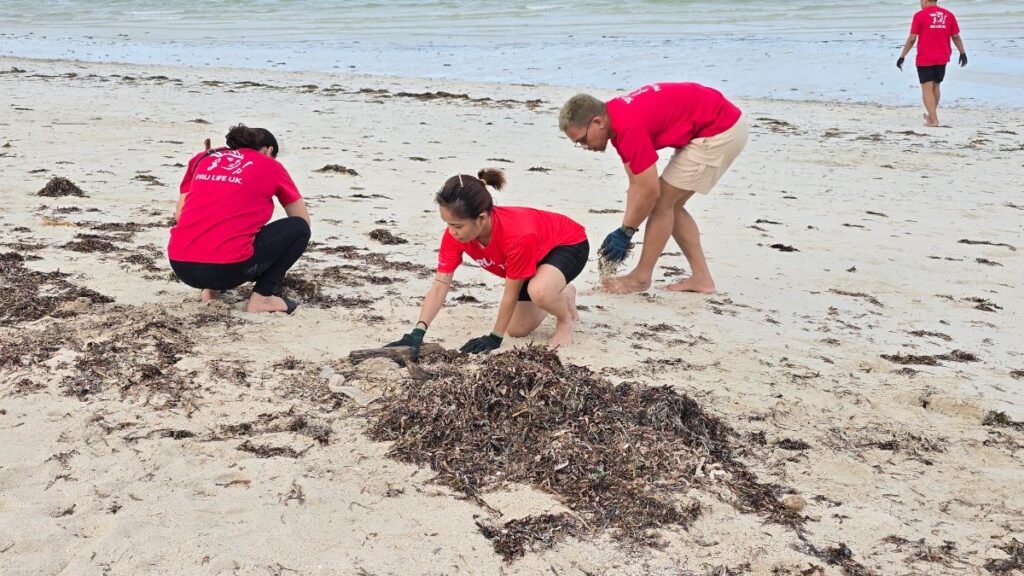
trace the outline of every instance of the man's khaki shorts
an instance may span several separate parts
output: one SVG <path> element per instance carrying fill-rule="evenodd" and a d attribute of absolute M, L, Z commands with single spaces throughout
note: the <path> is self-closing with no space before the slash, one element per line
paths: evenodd
<path fill-rule="evenodd" d="M 749 132 L 749 126 L 745 118 L 741 116 L 736 124 L 721 134 L 705 138 L 696 138 L 683 148 L 677 150 L 662 172 L 661 178 L 676 188 L 706 194 L 711 190 L 728 169 L 747 143 Z"/>

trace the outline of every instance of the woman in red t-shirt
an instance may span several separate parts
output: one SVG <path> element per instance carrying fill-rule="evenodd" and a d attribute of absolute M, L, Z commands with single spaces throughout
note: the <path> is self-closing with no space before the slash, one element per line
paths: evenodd
<path fill-rule="evenodd" d="M 589 247 L 584 227 L 563 215 L 524 207 L 495 207 L 487 186 L 500 190 L 506 181 L 500 170 L 484 169 L 475 177 L 461 174 L 448 179 L 436 196 L 441 218 L 447 225 L 440 247 L 436 277 L 422 304 L 419 320 L 412 331 L 388 346 L 411 346 L 413 358 L 418 356 L 425 332 L 444 304 L 454 273 L 466 254 L 480 266 L 505 280 L 504 290 L 493 331 L 488 335 L 472 339 L 461 348 L 462 352 L 479 353 L 499 348 L 506 333 L 516 337 L 528 336 L 549 313 L 557 318 L 555 332 L 547 344 L 557 347 L 571 344 L 573 327 L 578 317 L 575 301 L 576 291 L 571 282 L 583 269 L 588 259 Z"/>
<path fill-rule="evenodd" d="M 297 305 L 294 301 L 275 296 L 287 272 L 304 252 L 310 238 L 310 216 L 298 190 L 285 168 L 275 159 L 279 151 L 278 142 L 268 130 L 237 125 L 226 136 L 227 147 L 199 153 L 190 161 L 181 185 L 175 225 L 170 232 L 168 255 L 172 268 L 179 279 L 187 285 L 202 289 L 201 298 L 205 303 L 218 297 L 219 291 L 233 288 L 250 281 L 256 281 L 247 305 L 248 312 L 293 312 Z M 273 214 L 275 196 L 289 217 L 267 224 Z"/>

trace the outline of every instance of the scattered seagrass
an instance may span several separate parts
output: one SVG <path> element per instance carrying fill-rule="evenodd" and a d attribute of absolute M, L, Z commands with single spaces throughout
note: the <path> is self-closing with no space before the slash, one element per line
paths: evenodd
<path fill-rule="evenodd" d="M 0 325 L 5 325 L 35 320 L 48 316 L 60 315 L 66 316 L 75 314 L 72 309 L 61 309 L 63 305 L 82 299 L 91 304 L 111 303 L 113 299 L 89 289 L 74 285 L 66 280 L 67 274 L 60 272 L 40 272 L 24 267 L 25 258 L 16 252 L 0 253 Z"/>

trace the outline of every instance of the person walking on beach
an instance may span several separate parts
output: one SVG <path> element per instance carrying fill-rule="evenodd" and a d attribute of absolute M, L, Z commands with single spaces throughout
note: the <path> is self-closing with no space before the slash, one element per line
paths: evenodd
<path fill-rule="evenodd" d="M 940 100 L 940 86 L 944 79 L 947 64 L 951 56 L 950 40 L 955 44 L 959 52 L 959 65 L 964 68 L 968 61 L 957 21 L 953 13 L 937 5 L 937 0 L 920 0 L 921 9 L 914 15 L 909 36 L 897 61 L 897 66 L 901 71 L 905 58 L 916 42 L 920 41 L 917 48 L 916 65 L 926 112 L 924 116 L 925 126 L 938 128 L 939 122 L 937 110 Z"/>
<path fill-rule="evenodd" d="M 448 225 L 441 239 L 436 276 L 422 303 L 419 319 L 411 332 L 386 346 L 410 346 L 413 359 L 417 357 L 427 329 L 442 307 L 452 284 L 454 272 L 466 254 L 481 267 L 505 280 L 503 293 L 492 333 L 470 340 L 461 348 L 461 352 L 480 353 L 498 349 L 506 333 L 522 338 L 533 332 L 549 313 L 556 318 L 555 332 L 547 343 L 554 348 L 571 345 L 573 328 L 578 318 L 575 287 L 571 284 L 584 268 L 589 255 L 589 245 L 585 230 L 581 225 L 560 214 L 523 207 L 495 206 L 488 187 L 501 191 L 505 183 L 503 172 L 493 169 L 479 170 L 477 177 L 461 174 L 449 178 L 435 197 L 441 219 Z"/>
<path fill-rule="evenodd" d="M 586 94 L 577 94 L 566 102 L 560 112 L 559 129 L 578 147 L 603 153 L 609 141 L 618 152 L 629 180 L 625 213 L 622 225 L 607 236 L 598 253 L 612 263 L 625 260 L 632 238 L 643 222 L 647 222 L 640 261 L 629 274 L 603 280 L 604 289 L 614 293 L 640 292 L 650 287 L 655 266 L 671 235 L 682 250 L 692 270 L 691 277 L 667 286 L 667 290 L 712 293 L 716 290 L 701 245 L 699 228 L 685 205 L 695 193 L 708 194 L 740 153 L 747 142 L 749 129 L 741 110 L 714 89 L 695 83 L 661 83 L 646 86 L 606 102 Z M 659 177 L 657 171 L 658 149 L 675 148 L 675 153 Z"/>
<path fill-rule="evenodd" d="M 216 299 L 221 291 L 255 280 L 255 285 L 247 305 L 248 312 L 293 312 L 298 303 L 275 295 L 287 272 L 304 252 L 310 239 L 310 215 L 298 190 L 286 169 L 275 159 L 280 150 L 276 139 L 268 130 L 240 125 L 231 128 L 226 137 L 227 147 L 200 152 L 190 160 L 181 184 L 175 219 L 177 224 L 171 229 L 168 253 L 171 266 L 178 278 L 187 285 L 201 289 L 201 301 L 208 302 Z M 288 217 L 267 224 L 273 214 L 275 196 L 283 207 Z"/>

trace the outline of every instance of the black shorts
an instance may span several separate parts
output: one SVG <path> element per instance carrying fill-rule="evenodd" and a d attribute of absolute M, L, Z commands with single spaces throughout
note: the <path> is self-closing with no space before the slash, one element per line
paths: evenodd
<path fill-rule="evenodd" d="M 558 246 L 554 248 L 537 264 L 538 269 L 543 264 L 552 265 L 562 272 L 567 284 L 573 281 L 583 271 L 589 256 L 589 242 L 585 240 L 576 244 Z M 522 285 L 518 301 L 531 301 L 528 291 L 529 279 Z"/>
<path fill-rule="evenodd" d="M 929 82 L 941 83 L 945 77 L 946 65 L 942 65 L 924 66 L 917 66 L 917 70 L 920 83 L 922 84 Z"/>

